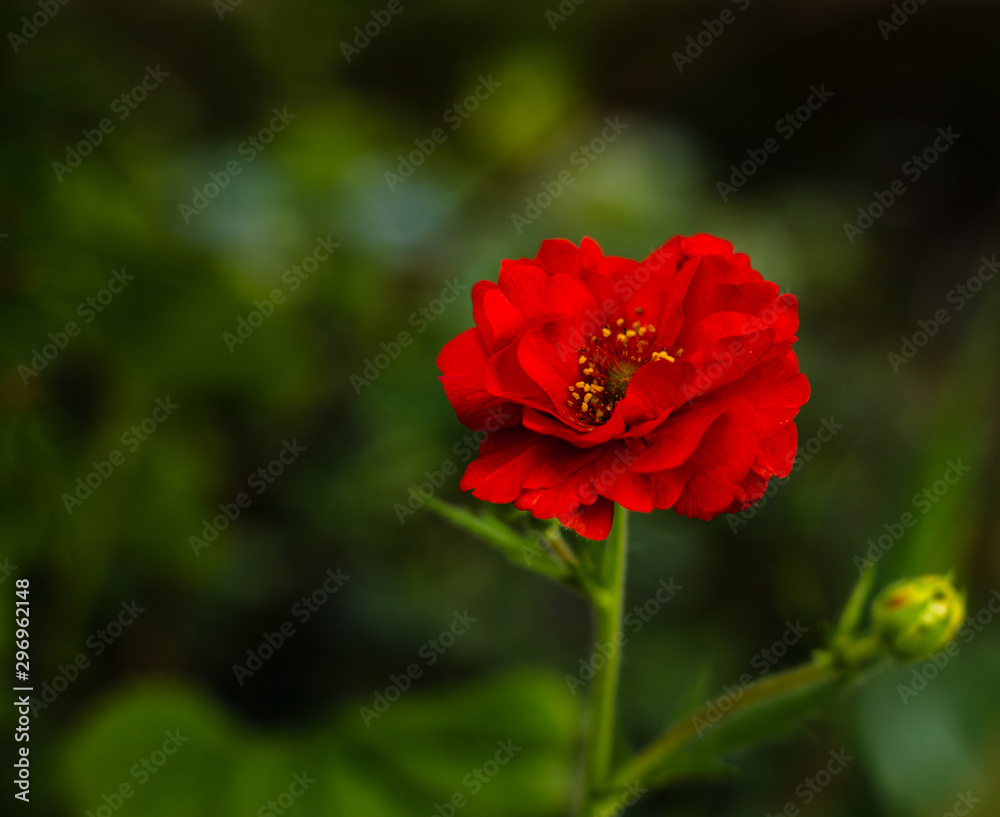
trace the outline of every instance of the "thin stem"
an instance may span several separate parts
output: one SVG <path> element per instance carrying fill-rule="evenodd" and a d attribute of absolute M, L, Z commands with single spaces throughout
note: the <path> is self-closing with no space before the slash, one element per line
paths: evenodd
<path fill-rule="evenodd" d="M 561 560 L 575 567 L 579 565 L 579 559 L 563 538 L 557 524 L 545 532 L 544 537 L 546 541 L 553 551 L 555 551 Z"/>
<path fill-rule="evenodd" d="M 617 695 L 620 666 L 628 527 L 627 510 L 616 506 L 613 526 L 605 547 L 598 586 L 589 593 L 595 609 L 597 642 L 591 663 L 594 671 L 588 708 L 586 745 L 585 750 L 583 813 L 588 813 L 588 809 L 597 793 L 607 785 L 611 766 L 614 745 Z"/>

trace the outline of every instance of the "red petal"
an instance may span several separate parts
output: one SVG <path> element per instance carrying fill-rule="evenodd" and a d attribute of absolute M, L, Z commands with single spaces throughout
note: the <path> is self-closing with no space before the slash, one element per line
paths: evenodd
<path fill-rule="evenodd" d="M 726 510 L 735 496 L 737 483 L 742 482 L 753 464 L 757 448 L 756 435 L 759 428 L 759 421 L 750 403 L 744 400 L 736 400 L 713 424 L 704 437 L 693 459 L 695 470 L 673 507 L 677 512 L 690 517 L 710 519 Z"/>
<path fill-rule="evenodd" d="M 678 468 L 690 459 L 697 450 L 709 429 L 724 410 L 722 406 L 708 406 L 683 410 L 671 416 L 650 435 L 646 439 L 646 448 L 639 452 L 631 466 L 632 470 L 641 473 L 647 473 Z"/>
<path fill-rule="evenodd" d="M 631 479 L 619 481 L 614 490 L 609 493 L 609 498 L 630 510 L 641 512 L 648 512 L 654 509 L 667 509 L 673 505 L 689 480 L 695 467 L 691 461 L 676 469 L 652 473 L 630 474 Z"/>
<path fill-rule="evenodd" d="M 775 299 L 774 303 L 766 307 L 755 317 L 748 322 L 748 326 L 753 329 L 774 328 L 775 342 L 783 342 L 788 339 L 794 340 L 799 325 L 798 310 L 798 302 L 794 295 L 785 294 Z"/>
<path fill-rule="evenodd" d="M 437 364 L 442 373 L 440 379 L 448 398 L 461 422 L 470 428 L 479 429 L 486 427 L 488 420 L 493 425 L 500 423 L 504 426 L 518 424 L 523 410 L 509 401 L 488 392 L 484 384 L 484 376 L 487 363 L 486 352 L 478 329 L 474 328 L 464 332 L 445 345 L 437 357 Z"/>
<path fill-rule="evenodd" d="M 570 315 L 595 306 L 595 299 L 590 290 L 576 278 L 564 273 L 550 275 L 535 266 L 523 264 L 509 266 L 500 271 L 499 282 L 500 289 L 529 325 L 538 326 L 552 320 Z"/>
<path fill-rule="evenodd" d="M 744 268 L 734 263 L 731 258 L 725 258 L 718 256 L 707 256 L 700 259 L 697 273 L 693 277 L 685 295 L 683 307 L 686 322 L 696 322 L 704 317 L 722 309 L 731 308 L 731 300 L 737 293 L 733 292 L 732 285 L 751 285 L 747 291 L 752 292 L 754 287 L 765 283 L 760 274 L 748 267 Z M 773 285 L 774 294 L 777 295 L 777 287 Z"/>
<path fill-rule="evenodd" d="M 599 451 L 576 448 L 553 438 L 540 436 L 524 429 L 510 429 L 500 431 L 485 437 L 480 446 L 478 458 L 468 465 L 460 484 L 462 490 L 472 490 L 475 497 L 497 503 L 513 502 L 526 489 L 547 488 L 559 485 L 578 469 L 599 455 Z"/>
<path fill-rule="evenodd" d="M 565 402 L 568 396 L 568 387 L 578 378 L 579 370 L 575 351 L 570 355 L 556 353 L 560 345 L 540 330 L 530 330 L 524 334 L 518 346 L 518 360 L 524 372 L 548 394 L 552 404 L 560 414 L 566 413 Z"/>
<path fill-rule="evenodd" d="M 473 293 L 474 303 L 474 319 L 483 332 L 486 347 L 491 353 L 506 346 L 529 326 L 526 321 L 514 307 L 498 287 L 494 286 L 483 291 L 481 309 L 477 312 L 475 302 L 476 292 L 474 287 Z"/>
<path fill-rule="evenodd" d="M 796 416 L 800 407 L 806 403 L 810 395 L 810 387 L 807 377 L 799 372 L 796 359 L 789 350 L 783 356 L 770 359 L 752 368 L 739 380 L 723 387 L 712 393 L 713 400 L 737 396 L 750 401 L 761 420 L 761 436 L 768 436 L 786 424 Z"/>
<path fill-rule="evenodd" d="M 775 350 L 773 343 L 773 329 L 742 336 L 722 338 L 703 347 L 685 360 L 690 368 L 684 370 L 684 381 L 680 390 L 685 400 L 689 401 L 703 396 L 730 383 L 739 382 L 744 376 L 748 367 L 756 366 L 760 360 L 766 360 Z"/>
<path fill-rule="evenodd" d="M 650 255 L 628 275 L 616 283 L 615 290 L 625 302 L 630 312 L 638 308 L 643 309 L 642 320 L 657 327 L 656 340 L 663 346 L 671 345 L 683 322 L 682 304 L 692 277 L 698 267 L 697 260 L 686 261 L 665 246 Z"/>
<path fill-rule="evenodd" d="M 739 312 L 716 312 L 703 318 L 696 323 L 686 322 L 674 345 L 684 349 L 685 356 L 693 355 L 698 350 L 719 340 L 730 338 L 736 338 L 757 333 L 764 328 L 754 316 Z M 774 333 L 771 329 L 768 339 L 772 340 Z"/>
<path fill-rule="evenodd" d="M 744 510 L 759 501 L 766 489 L 770 477 L 787 477 L 791 472 L 796 454 L 797 442 L 797 430 L 794 423 L 787 423 L 771 435 L 758 442 L 758 449 L 753 466 L 747 476 L 738 486 L 732 503 L 726 510 L 727 514 Z"/>
<path fill-rule="evenodd" d="M 620 483 L 628 483 L 631 479 L 628 470 L 628 450 L 623 446 L 608 446 L 601 449 L 591 449 L 593 458 L 573 472 L 561 483 L 548 487 L 527 490 L 514 502 L 515 506 L 523 510 L 530 510 L 536 518 L 562 517 L 578 508 L 592 506 Z"/>
<path fill-rule="evenodd" d="M 595 240 L 589 237 L 584 237 L 581 242 L 580 247 L 584 257 L 584 266 L 596 269 L 604 257 L 603 251 Z"/>
<path fill-rule="evenodd" d="M 519 358 L 518 344 L 511 344 L 492 356 L 485 367 L 484 380 L 485 389 L 495 396 L 508 399 L 529 407 L 533 407 L 546 412 L 557 411 L 546 391 L 524 371 Z"/>
<path fill-rule="evenodd" d="M 579 276 L 584 259 L 584 252 L 570 241 L 563 239 L 544 239 L 534 261 L 542 268 L 551 274 L 566 273 L 572 276 Z M 597 244 L 591 241 L 594 246 Z"/>
<path fill-rule="evenodd" d="M 614 503 L 605 499 L 599 499 L 591 505 L 582 505 L 570 512 L 559 516 L 560 523 L 566 527 L 574 530 L 583 537 L 595 540 L 606 540 L 610 534 L 613 522 L 614 510 Z"/>
<path fill-rule="evenodd" d="M 548 291 L 551 276 L 536 266 L 525 264 L 509 265 L 501 270 L 498 281 L 500 289 L 519 314 L 531 325 L 548 320 L 550 316 Z"/>
<path fill-rule="evenodd" d="M 635 427 L 653 420 L 659 420 L 672 410 L 676 402 L 677 382 L 678 373 L 674 370 L 674 364 L 668 361 L 653 361 L 641 367 L 629 381 L 624 398 L 615 406 L 614 415 L 620 415 L 626 427 L 634 433 Z"/>
<path fill-rule="evenodd" d="M 591 447 L 603 444 L 614 438 L 622 435 L 625 430 L 621 416 L 613 416 L 604 424 L 594 427 L 576 423 L 571 419 L 561 419 L 546 413 L 542 413 L 527 407 L 522 420 L 524 427 L 542 434 L 559 438 L 579 447 Z"/>

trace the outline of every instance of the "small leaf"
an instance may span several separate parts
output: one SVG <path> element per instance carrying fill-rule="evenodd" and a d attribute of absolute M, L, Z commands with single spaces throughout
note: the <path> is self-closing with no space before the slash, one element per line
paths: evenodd
<path fill-rule="evenodd" d="M 716 776 L 723 771 L 723 763 L 728 756 L 748 746 L 784 735 L 802 726 L 809 717 L 835 699 L 856 676 L 820 661 L 758 681 L 750 686 L 735 689 L 697 709 L 678 721 L 650 746 L 617 772 L 614 779 L 618 786 L 637 780 L 654 785 L 692 776 Z"/>
<path fill-rule="evenodd" d="M 425 500 L 428 507 L 456 526 L 461 528 L 496 548 L 510 561 L 520 567 L 525 568 L 573 586 L 577 585 L 575 569 L 556 557 L 550 544 L 541 538 L 521 534 L 484 509 L 480 514 L 475 514 L 464 508 L 430 497 Z"/>

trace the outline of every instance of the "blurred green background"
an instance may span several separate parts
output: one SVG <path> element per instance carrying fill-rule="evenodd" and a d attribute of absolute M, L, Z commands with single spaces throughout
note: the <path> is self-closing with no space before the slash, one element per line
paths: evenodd
<path fill-rule="evenodd" d="M 634 518 L 628 602 L 640 605 L 671 577 L 683 589 L 628 641 L 621 702 L 628 739 L 638 746 L 688 705 L 723 692 L 798 618 L 809 630 L 774 667 L 806 659 L 857 579 L 856 558 L 908 511 L 918 520 L 879 561 L 880 579 L 953 568 L 975 616 L 1000 585 L 997 515 L 1000 282 L 969 281 L 999 249 L 997 6 L 986 2 L 708 3 L 554 4 L 185 2 L 13 2 L 2 10 L 0 209 L 2 608 L 13 610 L 16 579 L 31 579 L 31 681 L 40 697 L 31 733 L 32 805 L 3 805 L 3 813 L 191 815 L 435 815 L 461 793 L 461 815 L 560 815 L 568 812 L 583 698 L 563 681 L 593 649 L 586 609 L 579 600 L 516 568 L 421 508 L 401 522 L 394 506 L 448 461 L 464 467 L 464 435 L 435 378 L 437 350 L 472 321 L 467 293 L 442 309 L 441 294 L 496 275 L 501 258 L 533 256 L 542 238 L 594 236 L 608 253 L 640 258 L 673 235 L 706 231 L 726 238 L 801 303 L 800 360 L 814 390 L 798 421 L 803 467 L 744 518 L 696 522 L 665 511 Z M 1000 629 L 988 607 L 958 655 L 913 697 L 899 694 L 915 669 L 888 671 L 799 736 L 735 757 L 736 776 L 646 795 L 630 814 L 776 814 L 790 802 L 810 816 L 933 817 L 971 790 L 981 815 L 1000 813 Z M 844 229 L 898 178 L 907 189 L 860 235 Z M 799 787 L 841 750 L 855 759 L 808 802 Z M 719 188 L 771 138 L 778 149 L 724 200 Z M 915 178 L 903 165 L 935 143 L 939 127 L 960 135 Z M 947 317 L 905 363 L 891 358 L 941 309 Z M 938 497 L 934 483 L 958 460 L 971 470 Z M 472 505 L 447 475 L 438 495 Z M 13 656 L 11 615 L 3 614 L 2 654 Z M 382 713 L 374 711 L 393 686 L 409 688 Z M 506 765 L 492 764 L 506 741 L 519 748 Z M 615 118 L 625 127 L 604 145 L 598 137 Z M 11 705 L 0 720 L 13 757 Z M 813 86 L 833 95 L 809 111 Z M 309 262 L 321 239 L 339 246 Z"/>

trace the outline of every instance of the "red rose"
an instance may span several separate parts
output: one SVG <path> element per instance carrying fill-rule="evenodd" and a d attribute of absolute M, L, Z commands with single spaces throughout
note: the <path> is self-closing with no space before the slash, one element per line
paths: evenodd
<path fill-rule="evenodd" d="M 437 360 L 444 389 L 462 424 L 483 434 L 478 458 L 469 464 L 460 486 L 478 498 L 531 511 L 536 518 L 553 518 L 592 540 L 609 536 L 615 502 L 635 512 L 671 508 L 687 516 L 705 519 L 747 508 L 763 496 L 769 477 L 789 475 L 797 447 L 795 415 L 809 397 L 809 385 L 792 350 L 798 323 L 797 301 L 751 268 L 749 258 L 721 239 L 703 234 L 674 238 L 641 262 L 605 255 L 595 241 L 585 238 L 578 247 L 566 240 L 545 240 L 535 260 L 502 261 L 498 282 L 479 281 L 472 290 L 474 326 L 445 345 Z"/>

